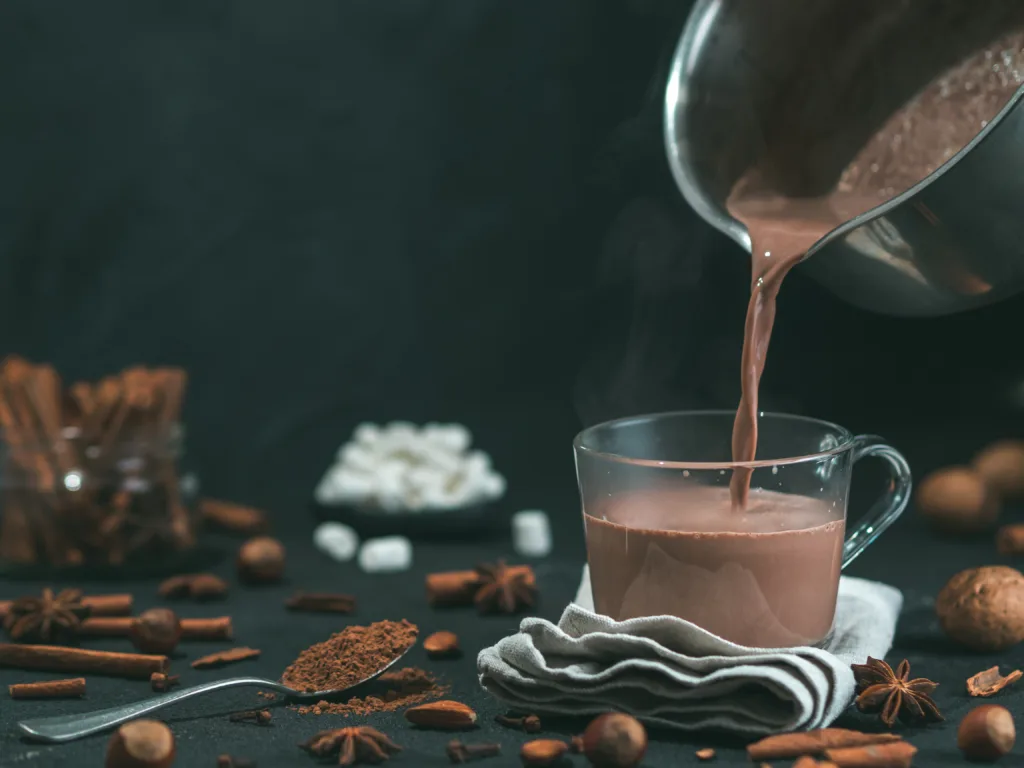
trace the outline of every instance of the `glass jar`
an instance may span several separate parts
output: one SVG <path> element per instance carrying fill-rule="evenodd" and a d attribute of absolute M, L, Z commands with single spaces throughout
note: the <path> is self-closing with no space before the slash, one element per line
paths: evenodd
<path fill-rule="evenodd" d="M 178 468 L 183 451 L 183 427 L 178 424 L 121 429 L 114 440 L 86 439 L 78 427 L 61 428 L 59 439 L 40 444 L 18 443 L 5 434 L 0 446 L 0 558 L 6 565 L 41 571 L 67 568 L 154 570 L 173 567 L 196 547 L 198 518 L 192 494 L 183 494 Z"/>

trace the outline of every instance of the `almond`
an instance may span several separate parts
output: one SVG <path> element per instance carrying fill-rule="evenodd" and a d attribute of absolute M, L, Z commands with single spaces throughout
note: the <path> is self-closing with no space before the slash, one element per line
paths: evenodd
<path fill-rule="evenodd" d="M 463 703 L 451 700 L 441 700 L 410 708 L 405 713 L 405 717 L 410 723 L 425 728 L 444 730 L 458 730 L 472 727 L 476 724 L 477 718 L 475 711 Z"/>
<path fill-rule="evenodd" d="M 550 766 L 560 761 L 569 749 L 569 745 L 562 741 L 553 739 L 540 739 L 527 742 L 521 749 L 520 756 L 524 766 Z"/>
<path fill-rule="evenodd" d="M 430 657 L 435 658 L 448 657 L 458 655 L 460 651 L 458 637 L 454 633 L 447 631 L 440 631 L 432 634 L 424 640 L 423 645 L 424 649 Z"/>

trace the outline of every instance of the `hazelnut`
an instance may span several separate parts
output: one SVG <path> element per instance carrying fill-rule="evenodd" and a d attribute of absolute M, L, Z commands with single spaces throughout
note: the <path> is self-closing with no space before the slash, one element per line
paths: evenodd
<path fill-rule="evenodd" d="M 145 653 L 168 654 L 176 648 L 181 637 L 182 631 L 180 622 L 177 616 L 173 611 L 163 608 L 154 608 L 143 612 L 131 623 L 129 635 L 132 643 L 140 651 Z"/>
<path fill-rule="evenodd" d="M 951 467 L 931 473 L 922 480 L 916 491 L 917 508 L 935 528 L 948 532 L 971 532 L 983 530 L 992 526 L 997 520 L 999 509 L 998 498 L 988 487 L 980 474 L 968 467 Z"/>
<path fill-rule="evenodd" d="M 269 583 L 279 581 L 282 577 L 285 565 L 285 550 L 282 544 L 274 538 L 262 536 L 253 538 L 245 542 L 240 548 L 237 559 L 237 567 L 240 578 L 244 581 L 251 583 Z"/>
<path fill-rule="evenodd" d="M 971 463 L 973 467 L 995 493 L 1003 499 L 1024 498 L 1024 441 L 1014 440 L 1002 440 L 989 445 L 975 456 Z"/>
<path fill-rule="evenodd" d="M 957 745 L 967 759 L 977 761 L 993 761 L 1008 753 L 1013 748 L 1015 741 L 1015 727 L 1012 715 L 1007 709 L 1001 706 L 988 704 L 980 706 L 968 713 L 962 720 L 959 726 L 957 736 Z"/>
<path fill-rule="evenodd" d="M 153 720 L 141 719 L 124 724 L 113 734 L 108 743 L 104 768 L 169 768 L 174 762 L 176 750 L 173 734 L 164 723 Z"/>
<path fill-rule="evenodd" d="M 987 566 L 963 571 L 952 577 L 936 598 L 936 613 L 944 632 L 953 640 L 973 650 L 988 652 L 1004 650 L 1024 639 L 1024 574 L 1008 566 Z"/>
<path fill-rule="evenodd" d="M 647 734 L 642 724 L 632 716 L 619 713 L 611 713 L 598 716 L 588 726 L 583 734 L 583 753 L 595 768 L 631 768 L 639 763 L 647 750 Z"/>

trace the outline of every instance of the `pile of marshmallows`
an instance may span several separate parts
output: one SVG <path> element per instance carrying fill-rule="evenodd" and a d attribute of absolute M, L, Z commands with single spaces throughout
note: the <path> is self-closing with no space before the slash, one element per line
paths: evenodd
<path fill-rule="evenodd" d="M 315 499 L 323 505 L 350 505 L 383 513 L 434 512 L 457 509 L 499 499 L 505 493 L 506 483 L 504 477 L 492 469 L 489 455 L 479 450 L 470 451 L 471 434 L 464 425 L 429 423 L 420 428 L 408 422 L 395 421 L 383 426 L 366 423 L 356 427 L 352 439 L 339 449 L 336 463 L 328 469 L 315 491 Z M 367 572 L 401 571 L 410 568 L 412 561 L 412 544 L 405 536 L 386 536 L 361 542 L 355 530 L 341 523 L 329 522 L 320 525 L 313 534 L 316 547 L 338 561 L 347 561 L 357 556 L 360 567 Z M 524 510 L 512 516 L 513 546 L 520 555 L 536 557 L 547 555 L 552 547 L 548 516 L 540 510 Z"/>
<path fill-rule="evenodd" d="M 507 487 L 504 477 L 492 469 L 490 458 L 484 451 L 469 450 L 471 434 L 463 425 L 429 423 L 419 429 L 411 423 L 396 421 L 382 427 L 374 424 L 362 424 L 355 429 L 352 439 L 338 450 L 336 463 L 328 469 L 315 492 L 316 501 L 326 505 L 346 504 L 388 513 L 444 511 L 500 499 Z"/>

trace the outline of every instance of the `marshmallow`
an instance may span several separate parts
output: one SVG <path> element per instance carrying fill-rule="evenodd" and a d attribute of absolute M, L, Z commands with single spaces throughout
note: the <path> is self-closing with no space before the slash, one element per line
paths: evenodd
<path fill-rule="evenodd" d="M 363 543 L 358 555 L 358 562 L 361 569 L 368 573 L 404 571 L 412 565 L 412 547 L 409 539 L 402 536 L 389 536 L 369 540 Z"/>
<path fill-rule="evenodd" d="M 314 530 L 313 538 L 314 544 L 317 548 L 337 561 L 349 561 L 355 556 L 359 543 L 358 534 L 349 526 L 334 522 L 324 522 Z"/>
<path fill-rule="evenodd" d="M 524 510 L 514 514 L 512 518 L 512 527 L 513 547 L 518 554 L 529 557 L 542 557 L 550 553 L 552 546 L 551 530 L 548 517 L 542 510 Z"/>

